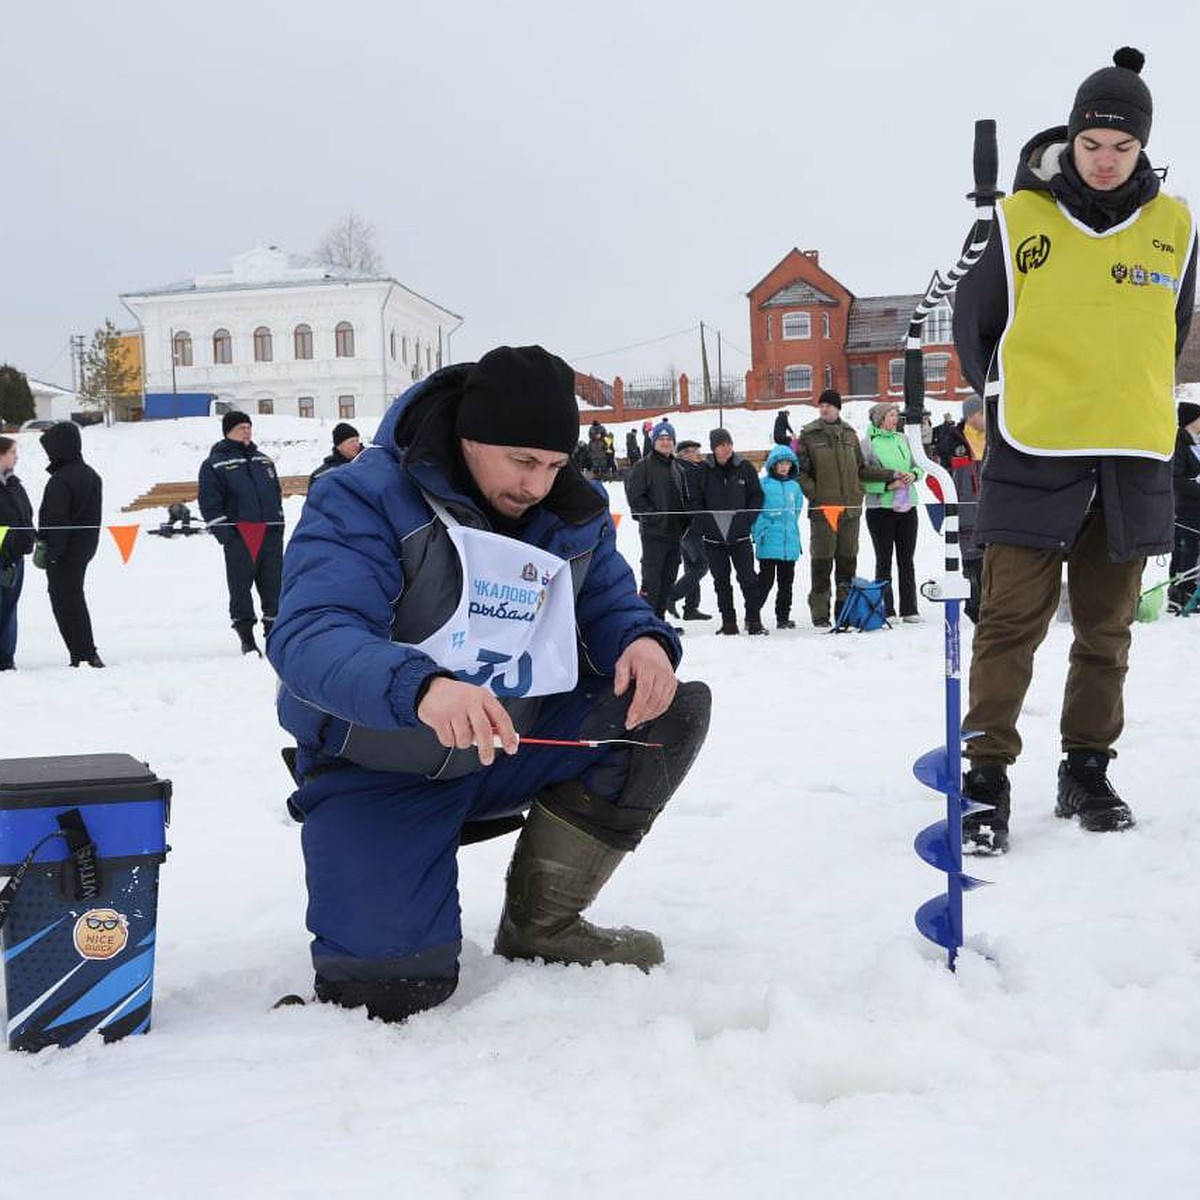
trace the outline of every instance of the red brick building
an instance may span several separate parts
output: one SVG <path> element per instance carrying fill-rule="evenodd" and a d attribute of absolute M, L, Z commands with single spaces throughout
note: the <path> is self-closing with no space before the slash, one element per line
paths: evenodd
<path fill-rule="evenodd" d="M 818 251 L 793 249 L 749 293 L 752 368 L 747 376 L 747 399 L 750 404 L 814 403 L 824 388 L 835 387 L 846 399 L 902 399 L 904 341 L 911 315 L 921 294 L 857 297 L 820 266 Z M 950 304 L 946 303 L 929 315 L 924 327 L 926 395 L 960 401 L 971 393 L 952 344 Z"/>

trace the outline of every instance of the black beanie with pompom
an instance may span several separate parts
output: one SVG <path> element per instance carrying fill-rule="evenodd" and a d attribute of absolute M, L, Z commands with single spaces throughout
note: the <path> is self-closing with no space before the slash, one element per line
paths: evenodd
<path fill-rule="evenodd" d="M 1087 77 L 1078 88 L 1068 122 L 1068 135 L 1072 139 L 1085 130 L 1095 128 L 1109 128 L 1119 130 L 1137 139 L 1144 146 L 1148 143 L 1153 115 L 1153 104 L 1150 91 L 1139 75 L 1145 60 L 1141 51 L 1131 47 L 1122 47 L 1113 54 L 1114 65 L 1097 70 Z"/>

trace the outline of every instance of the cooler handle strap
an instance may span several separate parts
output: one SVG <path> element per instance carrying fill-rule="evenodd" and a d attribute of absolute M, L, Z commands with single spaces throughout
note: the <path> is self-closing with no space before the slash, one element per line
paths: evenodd
<path fill-rule="evenodd" d="M 74 866 L 75 880 L 75 901 L 91 901 L 100 894 L 100 874 L 96 846 L 77 807 L 58 814 L 57 818 L 61 835 L 65 837 Z"/>
<path fill-rule="evenodd" d="M 23 879 L 41 848 L 56 837 L 66 840 L 74 868 L 76 901 L 93 900 L 99 893 L 99 872 L 96 847 L 77 808 L 59 814 L 57 818 L 60 828 L 42 837 L 31 849 L 0 892 L 0 929 L 4 925 Z"/>

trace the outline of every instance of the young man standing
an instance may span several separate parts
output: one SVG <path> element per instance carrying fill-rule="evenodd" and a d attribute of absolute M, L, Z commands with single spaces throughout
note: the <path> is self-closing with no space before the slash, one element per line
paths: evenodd
<path fill-rule="evenodd" d="M 1108 780 L 1107 769 L 1124 722 L 1123 693 L 1134 614 L 1146 555 L 1169 552 L 1173 538 L 1170 461 L 1175 444 L 1174 368 L 1191 320 L 1195 293 L 1196 233 L 1187 207 L 1160 191 L 1160 179 L 1143 151 L 1151 130 L 1153 100 L 1140 75 L 1143 55 L 1125 47 L 1078 88 L 1067 124 L 1035 136 L 1022 151 L 1012 195 L 999 204 L 995 229 L 982 260 L 959 284 L 954 319 L 956 345 L 968 379 L 985 397 L 989 435 L 974 537 L 985 549 L 982 608 L 974 639 L 969 708 L 962 726 L 980 734 L 966 743 L 964 795 L 988 807 L 964 818 L 964 843 L 984 853 L 1002 852 L 1008 845 L 1010 794 L 1007 770 L 1022 749 L 1016 724 L 1032 674 L 1033 657 L 1058 606 L 1062 565 L 1066 561 L 1074 640 L 1063 700 L 1056 814 L 1095 832 L 1126 829 L 1134 816 Z"/>

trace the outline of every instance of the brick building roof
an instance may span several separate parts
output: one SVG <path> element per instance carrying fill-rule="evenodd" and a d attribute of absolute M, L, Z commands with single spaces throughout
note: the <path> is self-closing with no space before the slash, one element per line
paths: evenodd
<path fill-rule="evenodd" d="M 902 347 L 913 311 L 922 298 L 922 294 L 897 295 L 856 298 L 851 303 L 845 349 L 847 353 L 865 353 L 894 350 Z"/>
<path fill-rule="evenodd" d="M 836 306 L 838 302 L 835 298 L 803 281 L 796 281 L 774 294 L 760 305 L 761 308 L 820 304 Z"/>

